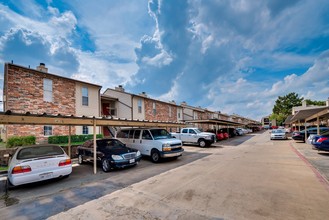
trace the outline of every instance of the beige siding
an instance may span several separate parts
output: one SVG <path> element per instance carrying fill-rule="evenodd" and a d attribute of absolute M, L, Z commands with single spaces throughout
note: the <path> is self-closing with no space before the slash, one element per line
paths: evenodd
<path fill-rule="evenodd" d="M 108 88 L 104 94 L 105 95 L 110 96 L 119 100 L 120 101 L 116 103 L 117 113 L 117 117 L 120 118 L 124 118 L 131 119 L 131 114 L 132 110 L 131 109 L 132 96 L 133 95 L 122 92 L 109 89 Z M 137 105 L 136 106 L 137 108 Z"/>
<path fill-rule="evenodd" d="M 99 87 L 94 86 L 87 84 L 85 84 L 78 82 L 76 84 L 76 116 L 94 116 L 99 117 L 100 115 L 100 98 L 99 93 L 100 95 Z M 83 106 L 82 103 L 82 89 L 83 87 L 88 88 L 88 106 Z M 81 133 L 82 135 L 82 126 L 76 126 L 76 134 L 80 135 Z M 93 134 L 93 127 L 89 127 L 89 134 Z M 96 128 L 96 133 L 100 133 L 100 128 Z"/>
<path fill-rule="evenodd" d="M 145 105 L 144 98 L 140 97 L 133 97 L 133 117 L 134 119 L 145 120 Z M 142 103 L 141 107 L 142 105 L 141 113 L 138 112 L 138 100 L 141 100 Z"/>

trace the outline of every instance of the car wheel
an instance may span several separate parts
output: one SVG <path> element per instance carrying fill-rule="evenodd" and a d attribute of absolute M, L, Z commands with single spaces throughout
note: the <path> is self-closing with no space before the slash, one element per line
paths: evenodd
<path fill-rule="evenodd" d="M 202 148 L 206 147 L 206 143 L 205 140 L 201 139 L 201 141 L 200 139 L 198 143 L 201 148 Z"/>
<path fill-rule="evenodd" d="M 156 163 L 160 161 L 160 155 L 158 150 L 152 150 L 151 154 L 151 158 L 152 162 Z"/>
<path fill-rule="evenodd" d="M 109 172 L 110 170 L 111 169 L 109 160 L 105 159 L 103 159 L 102 162 L 102 170 L 105 172 Z"/>
<path fill-rule="evenodd" d="M 83 162 L 84 164 L 83 157 L 80 153 L 78 156 L 78 164 L 83 164 Z"/>

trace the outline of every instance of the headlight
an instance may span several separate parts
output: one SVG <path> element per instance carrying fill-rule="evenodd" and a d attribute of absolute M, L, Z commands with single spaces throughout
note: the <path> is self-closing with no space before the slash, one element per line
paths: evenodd
<path fill-rule="evenodd" d="M 211 139 L 213 137 L 209 136 L 205 136 L 205 139 Z"/>
<path fill-rule="evenodd" d="M 166 143 L 165 145 L 164 143 L 162 147 L 163 151 L 171 151 L 171 147 L 169 143 Z"/>
<path fill-rule="evenodd" d="M 140 151 L 137 151 L 136 154 L 137 158 L 138 157 L 141 155 Z"/>
<path fill-rule="evenodd" d="M 112 155 L 112 159 L 115 160 L 123 160 L 123 157 L 119 155 Z"/>

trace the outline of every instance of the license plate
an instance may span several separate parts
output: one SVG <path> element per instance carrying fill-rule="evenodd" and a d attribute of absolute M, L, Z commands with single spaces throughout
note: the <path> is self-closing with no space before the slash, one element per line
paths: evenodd
<path fill-rule="evenodd" d="M 48 173 L 44 173 L 39 175 L 40 179 L 44 180 L 42 179 L 48 179 L 52 178 L 53 174 L 54 173 L 50 172 Z"/>
<path fill-rule="evenodd" d="M 131 159 L 130 158 L 129 163 L 134 163 L 135 161 L 135 159 Z"/>

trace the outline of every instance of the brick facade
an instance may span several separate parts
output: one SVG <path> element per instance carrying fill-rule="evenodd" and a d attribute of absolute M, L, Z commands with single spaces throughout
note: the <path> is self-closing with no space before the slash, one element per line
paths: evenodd
<path fill-rule="evenodd" d="M 5 111 L 9 110 L 16 113 L 22 113 L 29 112 L 37 114 L 41 114 L 45 113 L 50 114 L 75 115 L 75 82 L 72 80 L 45 73 L 35 70 L 11 64 L 6 64 L 4 79 L 4 94 L 5 98 L 4 109 Z M 35 135 L 37 138 L 37 142 L 41 142 L 47 139 L 44 135 L 44 130 L 43 126 L 17 125 L 8 125 L 6 128 L 7 138 L 11 136 L 18 136 Z M 43 79 L 48 79 L 52 80 L 52 102 L 44 101 L 43 83 Z M 53 135 L 64 135 L 68 134 L 68 126 L 52 126 L 53 131 Z M 72 133 L 75 134 L 75 128 L 72 126 Z"/>
<path fill-rule="evenodd" d="M 145 119 L 148 120 L 168 121 L 170 121 L 177 122 L 177 107 L 173 105 L 167 103 L 161 102 L 154 100 L 146 98 L 144 99 L 145 111 Z M 155 103 L 156 114 L 154 114 L 153 109 L 153 103 Z M 169 110 L 171 107 L 171 117 L 169 112 Z"/>

